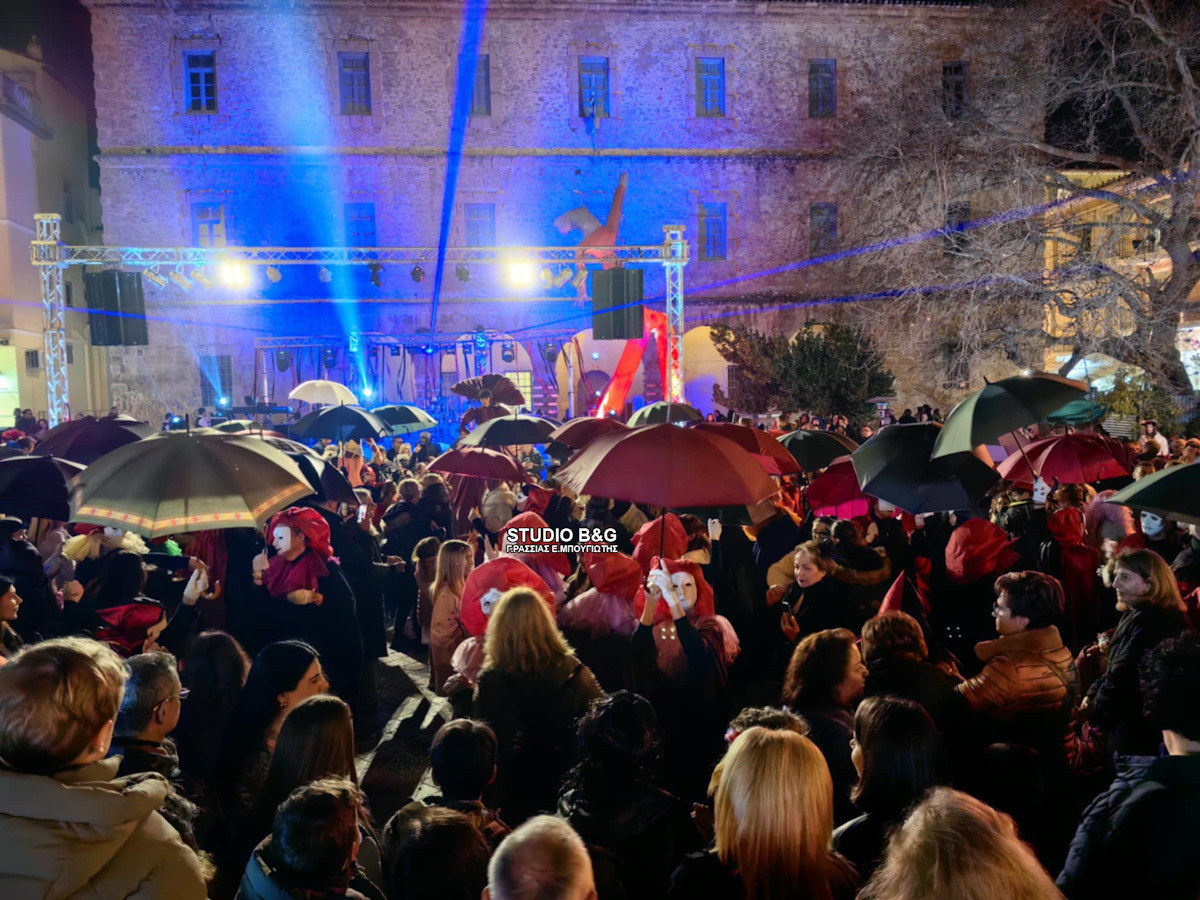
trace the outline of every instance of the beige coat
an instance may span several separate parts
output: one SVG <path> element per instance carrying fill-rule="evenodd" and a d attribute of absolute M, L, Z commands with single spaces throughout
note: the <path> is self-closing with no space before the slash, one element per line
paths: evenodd
<path fill-rule="evenodd" d="M 1051 712 L 1061 708 L 1069 693 L 1074 690 L 1076 676 L 1071 652 L 1065 647 L 1056 626 L 1050 626 L 1004 636 L 975 645 L 976 655 L 987 664 L 979 674 L 956 686 L 974 710 L 1003 719 L 1010 719 L 1031 712 Z"/>
<path fill-rule="evenodd" d="M 158 812 L 168 792 L 168 781 L 154 773 L 115 779 L 120 757 L 113 757 L 77 770 L 62 772 L 55 778 L 0 771 L 0 896 L 7 900 L 100 900 L 203 900 L 208 894 L 197 857 Z"/>
<path fill-rule="evenodd" d="M 461 620 L 461 597 L 448 587 L 442 587 L 434 598 L 432 617 L 430 627 L 430 647 L 429 651 L 431 678 L 431 686 L 437 693 L 442 693 L 446 680 L 455 673 L 451 662 L 454 652 L 469 636 Z"/>

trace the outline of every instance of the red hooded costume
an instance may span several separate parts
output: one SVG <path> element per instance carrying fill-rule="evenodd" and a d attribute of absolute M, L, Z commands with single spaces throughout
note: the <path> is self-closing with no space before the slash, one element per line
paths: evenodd
<path fill-rule="evenodd" d="M 727 666 L 735 660 L 740 650 L 740 642 L 735 630 L 726 618 L 715 614 L 715 602 L 713 590 L 704 577 L 700 566 L 692 561 L 679 559 L 665 559 L 667 570 L 672 576 L 685 572 L 695 580 L 697 594 L 695 603 L 686 616 L 700 632 L 711 632 L 714 639 L 714 649 L 720 653 L 723 663 Z M 658 653 L 657 658 L 659 669 L 674 679 L 686 671 L 687 661 L 676 635 L 670 610 L 665 600 L 660 599 L 655 610 L 653 632 Z M 645 588 L 639 587 L 634 603 L 635 614 L 640 618 L 646 603 Z M 652 568 L 659 564 L 658 556 L 649 561 Z"/>
<path fill-rule="evenodd" d="M 463 588 L 461 614 L 463 625 L 472 636 L 478 637 L 485 634 L 489 617 L 495 602 L 506 591 L 519 587 L 529 588 L 543 598 L 553 615 L 554 611 L 554 595 L 543 579 L 534 571 L 515 557 L 500 556 L 473 569 L 466 580 Z"/>
<path fill-rule="evenodd" d="M 277 527 L 288 527 L 303 534 L 307 543 L 307 551 L 294 560 L 289 561 L 277 554 L 271 558 L 264 574 L 264 583 L 272 597 L 285 597 L 294 591 L 307 590 L 315 592 L 319 591 L 319 580 L 328 574 L 327 562 L 334 560 L 330 539 L 330 531 L 327 522 L 313 509 L 297 507 L 292 507 L 276 515 L 270 522 L 266 531 L 269 541 Z"/>
<path fill-rule="evenodd" d="M 1008 571 L 1019 560 L 1019 555 L 1013 548 L 1013 543 L 1003 529 L 987 520 L 974 517 L 959 525 L 952 533 L 945 552 L 947 576 L 956 584 L 970 584 L 984 577 Z"/>
<path fill-rule="evenodd" d="M 1096 571 L 1099 565 L 1099 554 L 1087 544 L 1084 513 L 1075 507 L 1068 507 L 1047 515 L 1047 527 L 1058 545 L 1060 561 L 1060 580 L 1065 595 L 1067 632 L 1064 636 L 1068 645 L 1077 649 L 1094 640 L 1098 626 L 1098 612 L 1095 593 Z"/>
<path fill-rule="evenodd" d="M 631 636 L 636 629 L 636 619 L 634 613 L 634 598 L 641 588 L 643 577 L 641 566 L 629 556 L 619 553 L 601 553 L 585 552 L 582 561 L 592 585 L 560 609 L 558 618 L 561 628 L 587 632 L 593 639 L 614 635 Z"/>
<path fill-rule="evenodd" d="M 633 557 L 640 565 L 644 574 L 648 574 L 652 566 L 652 560 L 660 556 L 669 560 L 681 558 L 688 547 L 688 536 L 678 516 L 672 513 L 650 521 L 643 525 L 631 539 L 634 546 Z"/>

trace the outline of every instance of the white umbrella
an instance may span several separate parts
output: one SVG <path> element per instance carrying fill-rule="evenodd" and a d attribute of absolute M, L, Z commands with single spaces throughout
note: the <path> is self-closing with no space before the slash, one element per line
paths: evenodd
<path fill-rule="evenodd" d="M 358 399 L 346 386 L 332 381 L 324 380 L 311 380 L 302 383 L 289 393 L 289 399 L 303 401 L 311 404 L 334 405 L 358 405 Z"/>

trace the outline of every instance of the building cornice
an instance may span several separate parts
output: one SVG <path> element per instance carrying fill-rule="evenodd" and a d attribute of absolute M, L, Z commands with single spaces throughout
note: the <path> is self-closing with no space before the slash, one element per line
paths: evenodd
<path fill-rule="evenodd" d="M 832 158 L 836 152 L 826 148 L 599 148 L 585 147 L 575 148 L 467 147 L 462 152 L 465 157 L 497 158 L 562 157 L 646 158 L 739 159 L 774 159 L 807 160 Z M 100 157 L 106 159 L 188 156 L 271 156 L 342 157 L 346 156 L 436 158 L 446 157 L 447 149 L 438 147 L 254 145 L 164 145 L 139 147 L 123 146 L 102 148 Z"/>

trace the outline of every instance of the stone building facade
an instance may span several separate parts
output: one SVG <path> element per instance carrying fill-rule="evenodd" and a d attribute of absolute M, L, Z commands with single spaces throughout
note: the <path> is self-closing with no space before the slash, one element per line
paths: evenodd
<path fill-rule="evenodd" d="M 621 173 L 630 176 L 620 232 L 621 244 L 660 244 L 663 224 L 685 223 L 693 257 L 684 274 L 688 324 L 685 351 L 688 401 L 710 409 L 713 384 L 726 384 L 727 374 L 703 327 L 707 321 L 742 321 L 763 329 L 798 328 L 827 308 L 808 302 L 855 293 L 834 264 L 806 265 L 854 231 L 855 199 L 844 192 L 836 147 L 852 136 L 858 103 L 889 91 L 863 64 L 901 50 L 926 60 L 930 91 L 946 90 L 946 72 L 989 65 L 987 44 L 976 39 L 1003 11 L 976 3 L 916 4 L 659 0 L 495 0 L 491 2 L 197 0 L 155 5 L 127 0 L 84 0 L 92 15 L 105 243 L 126 246 L 437 246 L 447 177 L 458 177 L 445 243 L 571 246 L 582 236 L 559 233 L 556 217 L 584 205 L 602 222 Z M 263 392 L 253 346 L 256 338 L 412 334 L 430 326 L 435 262 L 429 260 L 426 279 L 415 282 L 407 268 L 385 267 L 373 284 L 365 267 L 327 272 L 288 266 L 240 291 L 147 287 L 150 346 L 110 351 L 113 402 L 145 417 L 186 410 L 223 393 L 236 401 Z M 434 334 L 470 337 L 480 326 L 493 336 L 491 369 L 531 372 L 533 383 L 559 377 L 566 404 L 564 357 L 547 369 L 527 336 L 547 327 L 579 333 L 572 378 L 592 372 L 580 395 L 611 371 L 623 344 L 591 341 L 589 309 L 571 286 L 512 288 L 502 267 L 474 267 L 465 282 L 446 271 Z M 356 375 L 393 401 L 420 395 L 423 359 L 385 353 L 355 364 L 341 348 L 333 377 Z M 278 400 L 298 377 L 312 377 L 324 354 L 300 349 L 267 365 L 268 392 Z M 461 50 L 477 39 L 474 87 L 455 112 Z M 438 357 L 447 382 L 466 373 L 462 352 Z M 920 385 L 905 384 L 903 360 L 894 361 L 901 400 L 923 400 Z M 662 297 L 662 273 L 646 270 L 646 298 Z M 447 158 L 457 125 L 466 131 L 460 163 Z M 633 386 L 645 398 L 657 389 L 653 376 Z"/>

